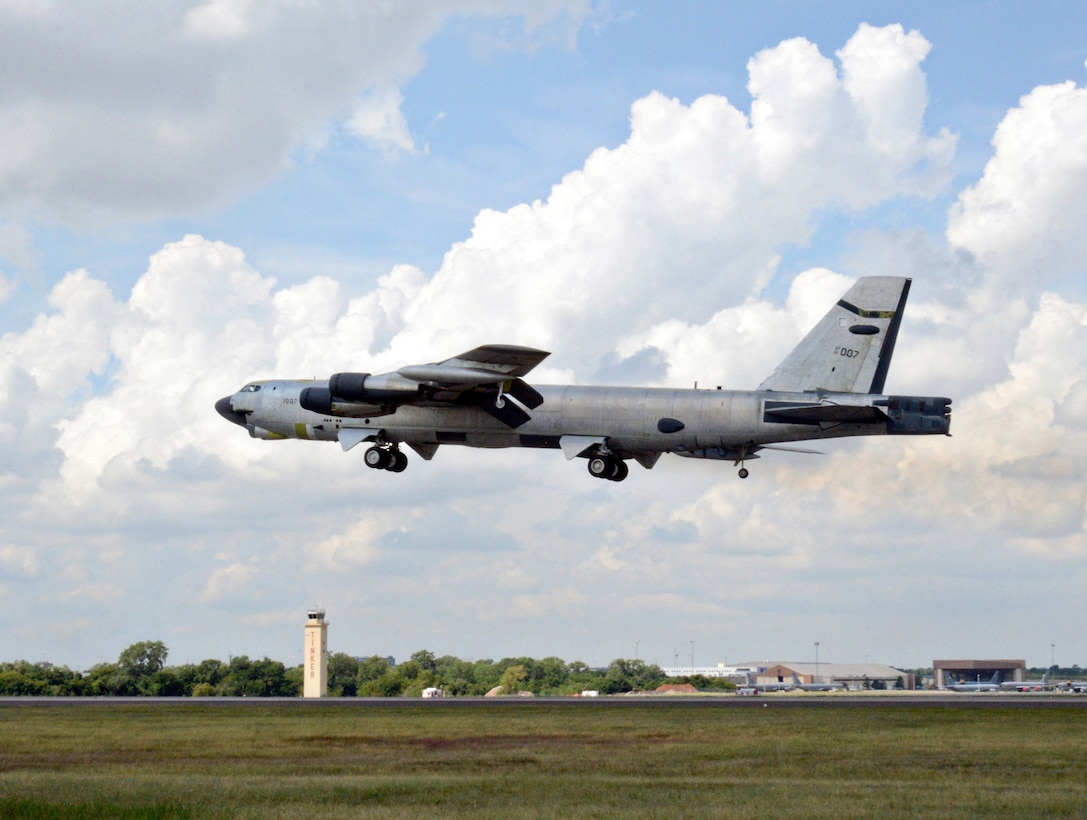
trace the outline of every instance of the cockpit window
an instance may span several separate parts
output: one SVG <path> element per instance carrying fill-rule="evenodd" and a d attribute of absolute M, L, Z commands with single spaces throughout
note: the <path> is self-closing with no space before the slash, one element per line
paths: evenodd
<path fill-rule="evenodd" d="M 244 387 L 238 392 L 250 393 L 254 393 L 260 391 L 262 385 L 256 384 L 249 384 Z"/>

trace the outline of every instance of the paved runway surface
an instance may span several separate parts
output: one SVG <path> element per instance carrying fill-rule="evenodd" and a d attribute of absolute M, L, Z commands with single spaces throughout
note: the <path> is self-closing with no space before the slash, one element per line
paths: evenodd
<path fill-rule="evenodd" d="M 63 697 L 0 697 L 0 709 L 36 706 L 58 706 L 80 708 L 143 705 L 153 705 L 169 708 L 173 706 L 281 706 L 285 708 L 351 708 L 396 709 L 423 705 L 429 708 L 461 708 L 465 707 L 518 708 L 541 705 L 575 708 L 596 707 L 619 708 L 632 707 L 681 706 L 694 708 L 863 708 L 875 706 L 925 708 L 1058 708 L 1087 709 L 1087 696 L 1064 693 L 941 693 L 891 694 L 807 693 L 802 695 L 788 694 L 773 694 L 751 697 L 734 695 L 694 696 L 627 695 L 586 698 L 573 697 L 423 698 L 325 698 L 321 699 L 218 697 L 196 698 L 107 697 L 93 698 Z"/>

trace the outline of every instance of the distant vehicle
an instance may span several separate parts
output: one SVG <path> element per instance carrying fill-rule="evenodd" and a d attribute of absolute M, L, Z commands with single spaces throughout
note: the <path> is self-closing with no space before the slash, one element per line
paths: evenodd
<path fill-rule="evenodd" d="M 301 439 L 339 442 L 344 452 L 366 441 L 365 465 L 397 474 L 408 466 L 402 444 L 429 461 L 442 445 L 494 448 L 516 447 L 560 450 L 568 460 L 584 458 L 591 476 L 617 482 L 626 479 L 630 459 L 651 470 L 662 454 L 732 462 L 746 479 L 746 464 L 764 450 L 817 453 L 790 445 L 794 442 L 852 436 L 889 435 L 950 435 L 951 399 L 945 397 L 884 395 L 883 391 L 912 280 L 902 277 L 861 277 L 755 391 L 565 385 L 533 387 L 522 379 L 550 353 L 516 345 L 489 344 L 431 364 L 406 365 L 387 373 L 340 372 L 320 381 L 282 380 L 253 381 L 214 404 L 218 413 L 259 440 Z"/>
<path fill-rule="evenodd" d="M 815 692 L 819 692 L 843 690 L 846 688 L 844 683 L 836 681 L 826 682 L 801 683 L 797 675 L 793 672 L 793 688 L 802 691 Z"/>
<path fill-rule="evenodd" d="M 962 682 L 957 681 L 946 685 L 947 690 L 957 692 L 996 692 L 1000 691 L 1000 673 L 997 669 L 988 681 Z"/>
<path fill-rule="evenodd" d="M 1016 681 L 1000 682 L 1000 689 L 1003 691 L 1011 691 L 1024 693 L 1029 692 L 1047 691 L 1053 689 L 1054 685 L 1049 683 L 1049 674 L 1047 670 L 1040 681 Z"/>
<path fill-rule="evenodd" d="M 440 698 L 444 697 L 444 693 L 441 689 L 433 687 L 423 689 L 422 698 Z"/>

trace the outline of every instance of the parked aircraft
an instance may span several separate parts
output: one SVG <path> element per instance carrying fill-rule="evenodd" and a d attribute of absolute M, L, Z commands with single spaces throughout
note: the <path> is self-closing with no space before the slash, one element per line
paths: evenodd
<path fill-rule="evenodd" d="M 987 682 L 983 682 L 979 680 L 972 682 L 954 682 L 946 685 L 946 689 L 956 692 L 995 692 L 1000 691 L 1000 673 L 998 669 Z"/>
<path fill-rule="evenodd" d="M 664 452 L 692 458 L 732 461 L 746 479 L 746 464 L 764 450 L 816 452 L 784 445 L 800 441 L 863 435 L 949 435 L 951 398 L 886 395 L 882 394 L 911 282 L 902 277 L 870 277 L 859 279 L 755 391 L 584 386 L 531 386 L 522 378 L 550 354 L 539 349 L 501 344 L 485 345 L 437 363 L 406 366 L 384 374 L 342 372 L 320 381 L 282 380 L 254 381 L 214 405 L 224 418 L 247 429 L 253 438 L 338 441 L 345 452 L 366 441 L 365 463 L 372 468 L 401 473 L 409 462 L 400 445 L 406 445 L 427 461 L 445 444 L 486 448 L 519 447 L 560 449 L 567 459 L 585 458 L 592 476 L 619 482 L 627 477 L 629 459 L 650 470 Z"/>
<path fill-rule="evenodd" d="M 1047 669 L 1040 681 L 1009 681 L 1000 683 L 1000 689 L 1003 691 L 1028 692 L 1046 691 L 1054 688 L 1053 684 L 1049 684 L 1049 673 Z"/>
<path fill-rule="evenodd" d="M 844 683 L 838 681 L 824 682 L 802 683 L 799 679 L 797 675 L 793 672 L 793 688 L 801 691 L 818 692 L 833 691 L 842 690 L 846 688 Z"/>
<path fill-rule="evenodd" d="M 746 676 L 747 684 L 740 689 L 754 690 L 754 693 L 779 692 L 791 692 L 795 687 L 793 683 L 783 681 L 759 683 L 753 674 L 747 672 Z"/>

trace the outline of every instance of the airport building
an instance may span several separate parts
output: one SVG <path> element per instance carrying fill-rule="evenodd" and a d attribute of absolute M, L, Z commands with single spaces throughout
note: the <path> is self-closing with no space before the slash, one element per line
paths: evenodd
<path fill-rule="evenodd" d="M 726 678 L 738 684 L 790 684 L 794 682 L 794 675 L 801 684 L 841 684 L 849 690 L 882 689 L 914 689 L 917 683 L 915 675 L 881 664 L 849 664 L 765 661 L 758 663 L 750 663 L 728 666 L 719 663 L 716 667 L 666 667 L 661 670 L 669 677 L 687 677 L 697 675 L 712 678 Z"/>
<path fill-rule="evenodd" d="M 802 684 L 842 684 L 846 689 L 858 691 L 872 689 L 898 689 L 911 690 L 916 687 L 916 676 L 886 665 L 869 663 L 854 664 L 793 662 L 780 662 L 767 665 L 754 677 L 755 684 L 794 683 L 794 677 Z"/>
<path fill-rule="evenodd" d="M 949 683 L 989 683 L 995 674 L 999 673 L 999 682 L 1021 682 L 1025 680 L 1026 670 L 1026 663 L 1024 659 L 977 660 L 961 659 L 933 660 L 934 685 L 937 689 L 945 689 Z"/>

